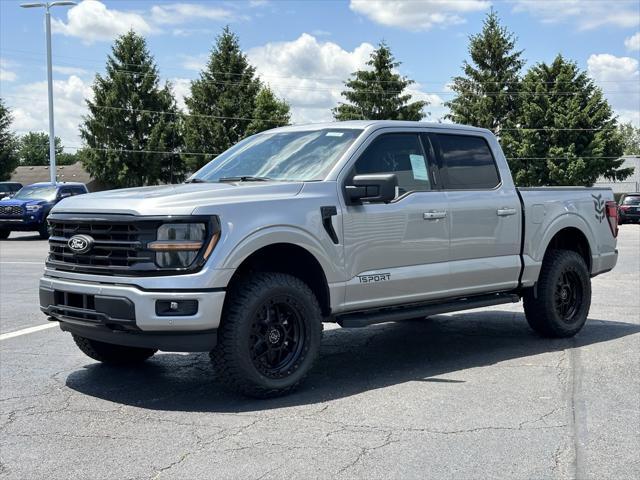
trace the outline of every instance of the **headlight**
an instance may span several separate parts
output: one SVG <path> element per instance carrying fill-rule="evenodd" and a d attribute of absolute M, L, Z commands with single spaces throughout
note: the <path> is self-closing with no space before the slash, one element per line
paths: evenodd
<path fill-rule="evenodd" d="M 43 207 L 40 205 L 28 205 L 27 204 L 26 209 L 28 212 L 35 212 L 41 209 Z"/>
<path fill-rule="evenodd" d="M 176 223 L 162 225 L 158 228 L 157 235 L 157 240 L 148 244 L 149 249 L 156 252 L 156 264 L 162 268 L 185 268 L 191 265 L 197 257 L 203 246 L 206 239 L 206 225 L 203 223 Z M 211 245 L 207 247 L 207 257 L 213 247 Z"/>

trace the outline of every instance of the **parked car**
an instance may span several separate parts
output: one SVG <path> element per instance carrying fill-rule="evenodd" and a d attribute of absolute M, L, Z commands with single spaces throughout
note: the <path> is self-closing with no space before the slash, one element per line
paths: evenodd
<path fill-rule="evenodd" d="M 65 198 L 88 193 L 86 186 L 81 183 L 74 183 L 70 182 L 53 184 L 46 182 L 29 185 L 22 188 L 11 198 L 0 201 L 0 239 L 7 239 L 12 231 L 37 231 L 42 239 L 50 237 L 47 226 L 47 218 L 53 206 Z"/>
<path fill-rule="evenodd" d="M 23 186 L 21 183 L 15 182 L 0 182 L 0 200 L 10 198 L 18 192 Z"/>
<path fill-rule="evenodd" d="M 546 337 L 571 337 L 584 326 L 591 302 L 591 277 L 611 270 L 616 265 L 617 208 L 610 188 L 515 188 L 504 153 L 489 130 L 456 125 L 385 121 L 356 121 L 274 129 L 249 137 L 211 161 L 184 184 L 108 191 L 66 200 L 52 209 L 50 251 L 40 286 L 40 308 L 70 334 L 83 352 L 97 361 L 130 366 L 144 361 L 159 351 L 209 351 L 221 382 L 249 396 L 266 397 L 287 393 L 302 381 L 318 355 L 324 321 L 351 328 L 524 300 L 525 317 L 533 330 Z"/>
<path fill-rule="evenodd" d="M 619 220 L 620 224 L 625 223 L 640 222 L 640 193 L 630 193 L 626 194 L 620 199 L 619 212 Z"/>

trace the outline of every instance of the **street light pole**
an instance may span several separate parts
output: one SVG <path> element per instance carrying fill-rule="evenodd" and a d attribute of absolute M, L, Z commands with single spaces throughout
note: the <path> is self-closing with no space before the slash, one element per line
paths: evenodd
<path fill-rule="evenodd" d="M 71 1 L 56 1 L 51 3 L 34 3 L 22 4 L 21 7 L 26 8 L 32 8 L 41 7 L 45 8 L 46 47 L 47 55 L 47 70 L 48 92 L 49 139 L 50 171 L 50 182 L 55 185 L 57 180 L 56 171 L 56 158 L 55 143 L 54 120 L 53 91 L 52 68 L 51 26 L 50 8 L 56 6 L 67 6 L 76 5 L 76 3 Z"/>

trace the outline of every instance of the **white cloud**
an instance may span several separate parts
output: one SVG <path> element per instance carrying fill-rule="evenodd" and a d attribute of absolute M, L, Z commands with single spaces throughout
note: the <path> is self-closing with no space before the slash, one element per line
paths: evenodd
<path fill-rule="evenodd" d="M 637 59 L 626 57 L 619 57 L 609 54 L 592 54 L 587 61 L 587 72 L 602 89 L 610 103 L 622 120 L 632 121 L 636 124 L 640 124 L 640 94 L 637 89 L 640 81 L 639 63 Z"/>
<path fill-rule="evenodd" d="M 206 66 L 209 55 L 207 52 L 202 54 L 194 55 L 182 55 L 182 67 L 188 70 L 200 71 Z"/>
<path fill-rule="evenodd" d="M 96 0 L 86 0 L 67 11 L 67 21 L 54 18 L 52 22 L 53 32 L 80 38 L 86 45 L 99 41 L 111 41 L 117 36 L 125 33 L 131 29 L 142 35 L 164 32 L 163 27 L 170 25 L 180 25 L 200 21 L 230 21 L 234 19 L 247 17 L 235 15 L 237 10 L 206 4 L 180 3 L 153 5 L 148 11 L 126 11 L 110 8 L 100 1 Z M 176 28 L 169 31 L 178 37 L 206 33 L 210 30 L 199 28 L 194 29 Z"/>
<path fill-rule="evenodd" d="M 444 27 L 465 22 L 462 14 L 484 10 L 490 6 L 490 2 L 485 0 L 360 0 L 351 0 L 350 5 L 351 10 L 366 16 L 375 22 L 383 25 L 403 28 L 415 31 L 427 30 L 435 26 L 440 26 Z"/>
<path fill-rule="evenodd" d="M 55 135 L 61 138 L 63 145 L 68 146 L 80 146 L 79 127 L 83 116 L 87 111 L 85 99 L 92 97 L 92 91 L 89 83 L 74 75 L 70 75 L 66 80 L 54 80 L 54 94 Z M 28 84 L 21 85 L 12 90 L 12 94 L 7 96 L 7 101 L 10 105 L 13 116 L 12 129 L 19 134 L 23 134 L 29 131 L 48 131 L 48 119 L 47 86 L 46 82 L 36 82 Z"/>
<path fill-rule="evenodd" d="M 81 68 L 55 65 L 53 65 L 52 68 L 53 72 L 59 73 L 63 75 L 75 75 L 79 76 L 88 74 L 89 72 L 86 70 Z"/>
<path fill-rule="evenodd" d="M 12 62 L 6 60 L 0 57 L 0 81 L 5 82 L 11 82 L 16 81 L 18 77 L 16 73 L 11 69 L 16 65 Z"/>
<path fill-rule="evenodd" d="M 625 39 L 624 44 L 628 51 L 639 51 L 640 49 L 640 31 L 632 36 Z"/>
<path fill-rule="evenodd" d="M 67 11 L 67 22 L 54 18 L 52 22 L 53 33 L 60 33 L 66 36 L 78 37 L 86 44 L 90 44 L 96 41 L 112 41 L 116 36 L 126 33 L 130 28 L 143 35 L 152 33 L 155 29 L 140 13 L 123 11 L 107 8 L 102 2 L 95 0 L 86 0 Z"/>
<path fill-rule="evenodd" d="M 555 23 L 570 20 L 575 21 L 580 29 L 591 29 L 607 25 L 625 28 L 637 26 L 640 22 L 640 17 L 637 10 L 637 0 L 596 1 L 572 0 L 541 1 L 536 0 L 515 0 L 514 12 L 527 12 L 539 18 L 545 23 Z"/>
<path fill-rule="evenodd" d="M 212 20 L 216 21 L 227 20 L 231 20 L 234 16 L 232 11 L 224 8 L 202 4 L 179 3 L 156 6 L 151 7 L 151 17 L 154 22 L 160 25 L 169 24 L 173 25 L 185 23 L 191 20 L 198 19 Z"/>
<path fill-rule="evenodd" d="M 192 80 L 184 78 L 173 78 L 169 80 L 172 85 L 173 92 L 175 97 L 178 108 L 183 111 L 186 111 L 186 105 L 184 99 L 190 95 L 190 91 L 191 85 Z"/>
<path fill-rule="evenodd" d="M 332 120 L 331 109 L 344 100 L 340 95 L 344 88 L 344 83 L 355 70 L 363 69 L 375 46 L 368 43 L 362 43 L 351 51 L 346 50 L 332 42 L 320 42 L 313 36 L 305 33 L 295 40 L 287 42 L 274 42 L 251 49 L 247 52 L 250 62 L 256 67 L 258 75 L 281 97 L 287 100 L 292 108 L 292 122 L 303 123 L 327 121 Z M 410 92 L 418 99 L 426 99 L 436 104 L 443 103 L 439 97 L 421 92 L 418 85 L 413 84 Z"/>

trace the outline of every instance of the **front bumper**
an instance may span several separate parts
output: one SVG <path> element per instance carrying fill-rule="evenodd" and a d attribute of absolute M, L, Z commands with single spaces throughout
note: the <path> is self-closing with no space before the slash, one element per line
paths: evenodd
<path fill-rule="evenodd" d="M 0 228 L 4 228 L 9 229 L 15 231 L 29 231 L 38 230 L 41 226 L 43 222 L 42 218 L 35 215 L 26 215 L 19 218 L 15 218 L 0 217 Z"/>
<path fill-rule="evenodd" d="M 131 285 L 96 283 L 55 278 L 45 276 L 40 279 L 40 307 L 43 313 L 60 322 L 62 329 L 92 339 L 109 343 L 177 351 L 209 351 L 215 344 L 215 331 L 219 326 L 226 291 L 218 289 L 186 290 L 149 290 Z M 165 316 L 156 314 L 156 301 L 180 301 L 193 300 L 198 302 L 197 312 L 193 315 Z M 194 341 L 200 338 L 202 342 Z"/>

